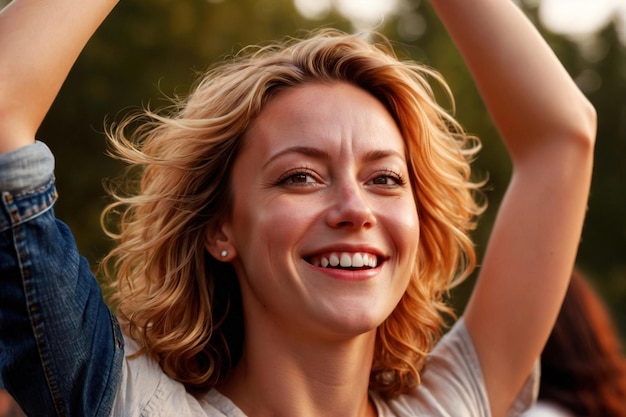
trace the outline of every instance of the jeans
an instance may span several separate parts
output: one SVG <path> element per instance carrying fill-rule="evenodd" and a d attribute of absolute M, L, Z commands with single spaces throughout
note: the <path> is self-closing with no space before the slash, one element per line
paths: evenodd
<path fill-rule="evenodd" d="M 79 255 L 73 238 L 67 226 L 55 218 L 53 205 L 57 197 L 53 176 L 54 158 L 44 143 L 37 143 L 0 156 L 0 385 L 9 391 L 29 416 L 109 416 L 116 393 L 124 357 L 123 339 L 117 321 L 103 300 L 102 293 L 86 260 Z"/>

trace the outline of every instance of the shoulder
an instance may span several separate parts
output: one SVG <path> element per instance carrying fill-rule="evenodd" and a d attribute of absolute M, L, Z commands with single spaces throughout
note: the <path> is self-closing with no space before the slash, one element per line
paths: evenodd
<path fill-rule="evenodd" d="M 431 416 L 470 417 L 490 416 L 489 402 L 481 368 L 473 343 L 462 319 L 461 318 L 436 346 L 427 361 L 421 376 L 421 384 L 414 392 L 384 401 L 373 396 L 381 417 L 413 415 L 418 412 Z M 538 393 L 539 373 L 537 367 L 519 394 L 508 415 L 516 415 L 532 406 Z"/>
<path fill-rule="evenodd" d="M 137 344 L 126 336 L 125 341 L 125 358 L 112 415 L 114 417 L 163 417 L 176 415 L 182 417 L 224 417 L 232 415 L 220 411 L 222 403 L 213 404 L 217 396 L 208 394 L 200 397 L 194 397 L 186 391 L 184 385 L 165 374 L 158 364 L 146 355 L 141 355 L 132 358 L 128 357 L 139 350 Z"/>
<path fill-rule="evenodd" d="M 481 371 L 463 321 L 459 320 L 435 347 L 429 356 L 421 375 L 421 383 L 415 391 L 386 401 L 375 399 L 381 417 L 402 416 L 414 415 L 416 413 L 440 417 L 474 417 L 489 416 L 489 406 Z"/>

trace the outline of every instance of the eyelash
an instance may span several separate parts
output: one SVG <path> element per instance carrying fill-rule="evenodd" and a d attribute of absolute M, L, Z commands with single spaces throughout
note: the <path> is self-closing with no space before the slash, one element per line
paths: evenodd
<path fill-rule="evenodd" d="M 404 177 L 401 173 L 396 172 L 392 170 L 385 170 L 380 174 L 374 177 L 372 180 L 373 181 L 379 178 L 390 178 L 399 186 L 403 186 L 407 183 Z M 388 185 L 386 184 L 381 184 L 384 185 Z"/>
<path fill-rule="evenodd" d="M 296 176 L 300 175 L 312 177 L 316 176 L 316 172 L 309 168 L 304 167 L 302 168 L 297 168 L 291 169 L 286 172 L 276 181 L 276 185 L 285 185 Z M 372 182 L 380 178 L 389 178 L 396 184 L 373 184 L 376 185 L 393 185 L 402 186 L 406 185 L 406 180 L 402 174 L 391 170 L 386 170 L 377 175 L 370 181 Z M 304 184 L 313 184 L 306 181 L 304 182 L 294 182 L 290 183 L 299 185 Z"/>
<path fill-rule="evenodd" d="M 289 170 L 282 175 L 276 182 L 277 185 L 286 185 L 291 178 L 292 180 L 295 176 L 300 175 L 315 177 L 315 171 L 306 167 L 301 168 L 294 168 Z M 302 184 L 306 184 L 309 182 L 299 183 L 294 182 L 291 184 L 295 184 L 299 185 Z"/>

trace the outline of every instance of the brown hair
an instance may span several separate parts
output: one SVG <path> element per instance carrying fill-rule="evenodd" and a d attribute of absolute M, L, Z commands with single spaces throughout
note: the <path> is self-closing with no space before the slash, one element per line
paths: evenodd
<path fill-rule="evenodd" d="M 539 398 L 562 405 L 577 416 L 610 417 L 626 417 L 626 361 L 622 355 L 622 347 L 608 311 L 601 300 L 585 280 L 579 271 L 574 271 L 561 311 L 541 358 L 542 373 Z"/>

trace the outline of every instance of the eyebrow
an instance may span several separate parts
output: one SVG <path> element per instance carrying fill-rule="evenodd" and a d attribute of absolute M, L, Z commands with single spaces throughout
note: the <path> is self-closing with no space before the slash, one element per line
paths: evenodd
<path fill-rule="evenodd" d="M 331 158 L 329 153 L 318 148 L 303 146 L 293 146 L 282 150 L 273 155 L 264 163 L 263 168 L 264 168 L 270 164 L 275 160 L 285 155 L 290 154 L 299 154 L 311 157 L 315 159 L 328 160 Z"/>
<path fill-rule="evenodd" d="M 366 162 L 371 162 L 391 157 L 396 157 L 405 162 L 405 156 L 401 153 L 394 150 L 374 150 L 367 152 L 363 160 Z"/>
<path fill-rule="evenodd" d="M 321 160 L 331 160 L 331 155 L 327 152 L 318 148 L 303 146 L 293 146 L 280 151 L 273 155 L 264 163 L 263 168 L 264 168 L 270 164 L 275 160 L 287 154 L 299 154 Z M 405 158 L 403 154 L 394 150 L 373 150 L 366 153 L 363 159 L 364 162 L 371 162 L 391 157 L 396 157 L 405 162 Z"/>

